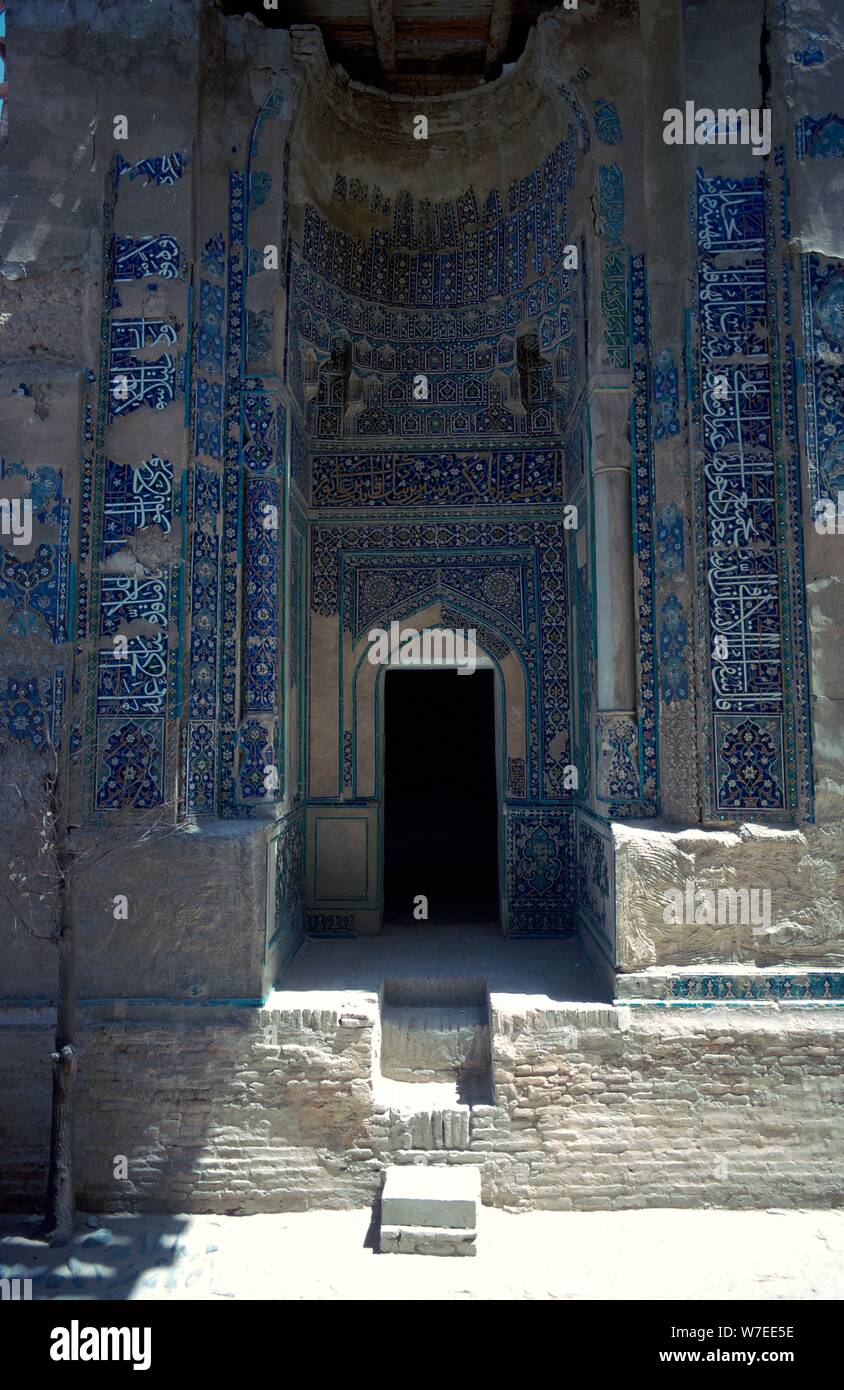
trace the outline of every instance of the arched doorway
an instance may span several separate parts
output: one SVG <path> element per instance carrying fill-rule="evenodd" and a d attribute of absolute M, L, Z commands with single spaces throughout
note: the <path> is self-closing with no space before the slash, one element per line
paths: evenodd
<path fill-rule="evenodd" d="M 470 674 L 443 667 L 393 668 L 386 671 L 384 682 L 384 739 L 382 820 L 384 925 L 388 926 L 423 920 L 438 924 L 499 922 L 499 818 L 500 788 L 497 773 L 496 709 L 494 673 L 491 662 Z"/>

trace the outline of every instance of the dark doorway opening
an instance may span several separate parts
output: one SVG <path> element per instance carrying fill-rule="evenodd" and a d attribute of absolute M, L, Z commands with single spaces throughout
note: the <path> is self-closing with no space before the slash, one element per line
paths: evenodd
<path fill-rule="evenodd" d="M 495 757 L 495 708 L 493 671 L 476 669 L 470 676 L 453 670 L 389 672 L 385 673 L 384 916 L 385 923 L 413 923 L 414 899 L 422 894 L 427 898 L 429 923 L 498 922 L 498 839 Z"/>

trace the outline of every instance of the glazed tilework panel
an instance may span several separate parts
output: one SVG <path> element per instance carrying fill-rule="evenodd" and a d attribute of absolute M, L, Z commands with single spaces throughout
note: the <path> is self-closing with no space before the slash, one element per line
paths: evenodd
<path fill-rule="evenodd" d="M 512 936 L 565 936 L 573 934 L 575 890 L 574 810 L 520 809 L 508 806 L 506 816 L 506 863 L 508 934 Z"/>
<path fill-rule="evenodd" d="M 163 798 L 164 719 L 129 719 L 111 718 L 99 720 L 96 795 L 96 809 L 102 811 L 150 808 L 160 804 Z"/>
<path fill-rule="evenodd" d="M 243 398 L 243 423 L 244 429 L 243 452 L 244 463 L 250 472 L 262 473 L 275 469 L 277 457 L 283 456 L 285 440 L 285 414 L 283 406 L 267 393 L 256 389 L 246 391 Z"/>
<path fill-rule="evenodd" d="M 653 360 L 653 408 L 655 420 L 654 437 L 657 441 L 679 434 L 680 429 L 679 416 L 679 373 L 671 349 L 663 349 Z"/>
<path fill-rule="evenodd" d="M 160 569 L 140 568 L 132 552 L 135 537 L 152 526 L 165 538 L 185 529 L 184 491 L 175 481 L 172 460 L 153 453 L 122 463 L 109 457 L 123 436 L 122 418 L 143 408 L 162 413 L 177 406 L 187 372 L 187 352 L 178 348 L 188 301 L 187 265 L 176 239 L 166 232 L 141 237 L 122 224 L 119 195 L 124 180 L 139 181 L 149 190 L 143 197 L 155 201 L 157 188 L 178 186 L 190 160 L 176 152 L 144 158 L 130 165 L 117 155 L 114 177 L 114 202 L 106 203 L 100 371 L 88 374 L 83 442 L 78 632 L 104 639 L 126 636 L 125 644 L 104 641 L 90 663 L 89 707 L 84 739 L 77 730 L 77 746 L 86 748 L 86 800 L 89 814 L 156 807 L 165 801 L 166 728 L 177 708 L 181 676 L 178 638 L 183 604 L 182 565 L 174 563 Z M 138 283 L 162 302 L 158 317 L 133 314 L 124 306 Z"/>
<path fill-rule="evenodd" d="M 115 282 L 151 277 L 162 278 L 177 278 L 180 273 L 180 250 L 177 242 L 172 236 L 160 235 L 156 237 L 133 238 L 129 237 L 115 237 L 114 252 Z"/>
<path fill-rule="evenodd" d="M 372 559 L 346 555 L 344 566 L 344 618 L 356 640 L 387 613 L 428 603 L 433 595 L 446 594 L 454 601 L 468 601 L 500 626 L 503 634 L 516 641 L 526 642 L 528 628 L 537 623 L 536 588 L 533 575 L 533 554 L 529 549 L 522 557 L 514 558 L 510 552 L 493 551 L 488 556 L 456 555 L 445 550 L 420 557 L 401 555 L 383 555 L 373 564 Z"/>
<path fill-rule="evenodd" d="M 64 674 L 60 669 L 52 677 L 8 676 L 0 685 L 0 753 L 11 742 L 30 743 L 36 750 L 50 744 L 57 745 L 61 736 L 61 722 L 65 691 Z"/>
<path fill-rule="evenodd" d="M 561 506 L 564 500 L 561 451 L 551 449 L 480 453 L 413 454 L 409 453 L 315 455 L 312 462 L 312 503 L 315 507 L 352 506 L 370 507 L 440 505 L 484 507 L 488 505 L 513 504 L 529 505 L 544 504 Z"/>
<path fill-rule="evenodd" d="M 308 393 L 307 419 L 314 446 L 346 435 L 361 438 L 455 439 L 482 436 L 538 437 L 561 432 L 577 378 L 581 330 L 578 277 L 557 264 L 523 289 L 513 291 L 498 303 L 472 309 L 424 312 L 392 308 L 345 294 L 297 261 L 294 270 L 295 293 L 291 340 L 292 385 L 302 408 Z M 540 355 L 524 380 L 517 364 L 517 335 L 525 317 L 535 324 Z M 340 332 L 348 357 L 348 375 L 345 385 L 332 358 Z M 415 394 L 418 373 L 424 374 L 423 395 Z"/>
<path fill-rule="evenodd" d="M 408 191 L 400 191 L 393 199 L 384 195 L 377 186 L 338 174 L 334 186 L 334 195 L 338 200 L 369 208 L 372 213 L 392 217 L 393 243 L 405 249 L 432 249 L 459 246 L 463 229 L 481 221 L 488 225 L 501 220 L 503 205 L 509 213 L 534 207 L 544 182 L 553 179 L 555 158 L 559 156 L 559 149 L 549 156 L 542 168 L 511 182 L 505 199 L 497 188 L 491 189 L 481 211 L 471 186 L 452 200 L 446 199 L 435 202 L 425 198 L 417 199 Z"/>
<path fill-rule="evenodd" d="M 143 406 L 162 411 L 175 400 L 177 389 L 177 356 L 166 350 L 154 360 L 137 358 L 134 354 L 152 346 L 171 347 L 176 344 L 177 334 L 174 326 L 164 321 L 141 318 L 114 318 L 112 322 L 109 373 L 109 419 L 128 414 Z"/>
<path fill-rule="evenodd" d="M 99 653 L 99 676 L 97 690 L 97 708 L 99 714 L 115 714 L 120 712 L 164 715 L 167 695 L 167 645 L 165 633 L 147 637 L 128 637 L 124 655 L 115 649 L 106 648 Z"/>
<path fill-rule="evenodd" d="M 599 714 L 595 720 L 595 769 L 596 797 L 599 802 L 609 803 L 608 814 L 631 814 L 626 804 L 638 801 L 640 793 L 639 736 L 636 720 L 625 714 L 606 715 Z"/>
<path fill-rule="evenodd" d="M 670 592 L 664 599 L 660 607 L 659 659 L 662 698 L 667 705 L 688 699 L 689 694 L 689 676 L 685 655 L 689 633 L 688 623 L 683 605 L 676 594 Z"/>
<path fill-rule="evenodd" d="M 654 513 L 654 428 L 652 410 L 651 346 L 646 266 L 643 254 L 631 257 L 629 295 L 632 309 L 629 342 L 633 381 L 632 428 L 633 454 L 633 538 L 636 585 L 635 605 L 638 625 L 637 660 L 639 703 L 638 722 L 621 717 L 597 721 L 599 751 L 596 757 L 596 796 L 609 802 L 609 814 L 621 817 L 657 814 L 658 805 L 657 706 L 656 671 Z"/>
<path fill-rule="evenodd" d="M 289 149 L 285 146 L 283 179 L 252 165 L 262 122 L 280 115 L 285 103 L 280 91 L 269 95 L 256 119 L 246 170 L 229 172 L 227 232 L 213 232 L 202 250 L 198 300 L 194 445 L 198 458 L 194 471 L 191 589 L 190 721 L 186 746 L 188 802 L 197 813 L 246 818 L 284 796 L 284 763 L 281 728 L 284 699 L 281 672 L 285 618 L 282 585 L 288 415 L 275 377 L 254 374 L 270 360 L 274 331 L 273 311 L 247 308 L 245 277 L 265 270 L 261 253 L 247 249 L 251 212 L 278 218 L 286 241 L 286 174 Z M 296 481 L 307 490 L 307 452 L 293 418 L 293 467 L 305 468 Z"/>
<path fill-rule="evenodd" d="M 103 553 L 108 554 L 123 547 L 128 539 L 139 529 L 153 525 L 159 526 L 163 534 L 169 534 L 172 528 L 172 507 L 173 469 L 170 461 L 151 455 L 138 467 L 118 464 L 106 459 L 105 472 L 105 495 L 103 509 L 104 520 L 102 533 Z"/>
<path fill-rule="evenodd" d="M 247 481 L 245 510 L 246 552 L 244 575 L 246 617 L 242 680 L 244 684 L 244 699 L 247 709 L 272 713 L 278 701 L 279 614 L 278 607 L 279 523 L 279 485 L 275 478 L 260 478 Z"/>
<path fill-rule="evenodd" d="M 518 413 L 508 407 L 508 394 L 497 384 L 454 375 L 428 376 L 425 401 L 413 400 L 414 378 L 367 381 L 365 406 L 350 422 L 321 384 L 317 399 L 308 409 L 309 426 L 313 440 L 333 439 L 346 433 L 364 437 L 394 435 L 405 438 L 468 437 L 493 434 L 528 436 L 546 435 L 563 422 L 562 410 L 556 407 L 550 368 L 531 379 L 530 408 Z"/>
<path fill-rule="evenodd" d="M 711 675 L 710 774 L 713 784 L 709 813 L 717 820 L 746 814 L 787 812 L 795 806 L 789 691 L 790 634 L 788 626 L 789 573 L 784 541 L 794 511 L 793 460 L 783 458 L 772 313 L 777 311 L 772 293 L 773 229 L 764 176 L 735 180 L 697 174 L 698 296 L 701 372 L 700 399 L 703 466 L 695 502 L 700 552 L 705 559 L 698 578 L 708 594 L 710 627 L 708 662 Z M 662 633 L 674 645 L 682 633 L 674 613 Z"/>
<path fill-rule="evenodd" d="M 128 163 L 119 153 L 116 158 L 114 178 L 115 189 L 119 187 L 119 182 L 123 177 L 130 181 L 141 179 L 144 186 L 151 183 L 157 186 L 173 186 L 181 179 L 186 168 L 190 162 L 189 156 L 180 150 L 165 155 L 145 157 L 133 163 Z"/>
<path fill-rule="evenodd" d="M 824 260 L 816 255 L 804 255 L 801 259 L 805 393 L 805 434 L 811 508 L 816 516 L 818 503 L 828 498 L 838 507 L 838 494 L 844 490 L 844 262 Z"/>
<path fill-rule="evenodd" d="M 715 1002 L 722 1001 L 804 1000 L 809 1001 L 844 1000 L 844 975 L 819 972 L 805 975 L 767 975 L 742 978 L 738 976 L 673 976 L 668 985 L 671 999 L 699 1002 L 711 1000 Z"/>
<path fill-rule="evenodd" d="M 527 286 L 486 304 L 442 312 L 393 307 L 342 291 L 294 254 L 292 265 L 292 286 L 295 303 L 294 327 L 323 360 L 331 353 L 332 336 L 343 330 L 351 343 L 351 368 L 384 372 L 482 372 L 513 364 L 513 337 L 526 317 L 542 321 L 542 347 L 570 335 L 576 306 L 577 277 L 557 262 Z"/>
<path fill-rule="evenodd" d="M 305 665 L 304 650 L 307 628 L 307 620 L 304 608 L 307 601 L 305 582 L 307 555 L 307 524 L 296 509 L 291 509 L 291 537 L 289 587 L 290 597 L 289 610 L 288 663 L 289 689 L 295 700 L 296 743 L 291 752 L 294 770 L 291 791 L 294 802 L 301 801 L 304 795 L 305 745 Z"/>
<path fill-rule="evenodd" d="M 229 317 L 227 327 L 226 396 L 226 442 L 223 535 L 231 538 L 231 551 L 226 547 L 227 593 L 232 617 L 239 608 L 241 646 L 239 661 L 223 691 L 223 705 L 220 807 L 224 814 L 247 814 L 250 807 L 278 802 L 284 796 L 284 766 L 279 718 L 283 704 L 280 667 L 284 616 L 280 589 L 284 526 L 284 478 L 287 419 L 275 382 L 243 374 L 244 352 L 248 370 L 272 352 L 272 313 L 244 311 L 242 246 L 247 240 L 250 210 L 265 206 L 274 190 L 270 174 L 254 171 L 250 174 L 248 208 L 243 207 L 243 181 L 232 177 L 230 188 Z M 236 727 L 232 738 L 229 717 Z M 231 768 L 234 784 L 227 780 Z"/>
<path fill-rule="evenodd" d="M 568 659 L 565 534 L 561 523 L 539 520 L 521 523 L 435 523 L 368 525 L 315 525 L 312 530 L 311 610 L 324 616 L 335 616 L 356 638 L 374 624 L 385 625 L 439 599 L 495 631 L 521 655 L 530 692 L 527 783 L 530 797 L 553 799 L 569 794 L 563 785 L 565 765 L 569 762 Z"/>
<path fill-rule="evenodd" d="M 272 721 L 249 717 L 241 721 L 237 731 L 237 793 L 239 801 L 246 806 L 271 802 L 277 799 L 280 783 L 273 740 L 274 734 Z"/>
<path fill-rule="evenodd" d="M 576 566 L 575 538 L 571 538 L 571 573 L 576 572 L 576 611 L 575 615 L 577 648 L 577 736 L 575 762 L 578 772 L 580 798 L 588 803 L 593 791 L 593 767 L 592 744 L 593 710 L 594 654 L 595 631 L 588 565 Z"/>
<path fill-rule="evenodd" d="M 457 201 L 453 210 L 434 221 L 430 207 L 399 193 L 392 231 L 372 229 L 368 243 L 353 238 L 321 216 L 311 205 L 306 205 L 302 245 L 304 260 L 333 284 L 350 293 L 386 304 L 418 308 L 447 309 L 472 304 L 522 287 L 531 266 L 539 274 L 546 257 L 557 260 L 565 242 L 566 203 L 574 172 L 574 148 L 568 141 L 562 141 L 540 166 L 512 188 L 507 210 L 502 209 L 500 198 L 489 200 L 480 214 L 471 188 Z M 453 244 L 445 250 L 438 242 L 440 227 Z"/>
<path fill-rule="evenodd" d="M 193 814 L 212 815 L 216 808 L 219 679 L 220 675 L 220 590 L 222 483 L 217 468 L 197 460 L 193 466 L 190 557 L 190 619 L 189 720 L 185 751 L 186 809 Z M 200 260 L 205 274 L 200 279 L 197 351 L 197 379 L 194 404 L 194 447 L 196 454 L 219 463 L 222 456 L 222 425 L 223 379 L 225 364 L 225 305 L 226 241 L 221 231 L 209 237 Z"/>
<path fill-rule="evenodd" d="M 596 134 L 603 144 L 612 145 L 622 142 L 622 132 L 619 114 L 615 102 L 608 99 L 600 98 L 593 100 L 593 117 Z"/>
<path fill-rule="evenodd" d="M 229 172 L 228 256 L 226 270 L 226 293 L 227 307 L 225 360 L 226 374 L 223 404 L 224 443 L 222 485 L 220 612 L 220 666 L 219 741 L 217 761 L 217 805 L 220 815 L 234 815 L 237 800 L 235 767 L 239 713 L 237 698 L 238 693 L 240 594 L 240 551 L 242 516 L 242 485 L 240 408 L 244 322 L 243 251 L 245 232 L 245 196 L 243 174 Z"/>
<path fill-rule="evenodd" d="M 304 935 L 305 871 L 305 815 L 303 808 L 281 819 L 278 833 L 273 840 L 274 867 L 274 910 L 271 918 L 272 928 L 267 941 L 267 950 L 274 946 L 279 949 L 283 963 L 294 951 Z"/>
<path fill-rule="evenodd" d="M 605 824 L 578 811 L 576 827 L 576 878 L 578 914 L 611 962 L 615 962 L 614 867 L 612 844 Z"/>
<path fill-rule="evenodd" d="M 827 113 L 822 115 L 805 115 L 796 123 L 795 132 L 796 155 L 798 160 L 811 159 L 835 159 L 844 158 L 844 117 L 835 113 Z"/>
<path fill-rule="evenodd" d="M 31 504 L 32 522 L 48 528 L 50 537 L 37 544 L 30 559 L 20 559 L 12 546 L 0 548 L 0 601 L 6 605 L 10 616 L 9 631 L 15 637 L 35 636 L 46 629 L 52 642 L 59 643 L 66 639 L 69 567 L 70 504 L 63 496 L 62 472 L 45 466 L 30 471 L 23 463 L 0 460 L 0 479 L 16 476 L 24 479 L 26 490 L 22 496 Z"/>
<path fill-rule="evenodd" d="M 628 364 L 627 256 L 623 245 L 624 225 L 624 176 L 616 164 L 598 166 L 598 206 L 600 221 L 600 234 L 605 244 L 602 265 L 601 307 L 604 323 L 604 344 L 606 365 L 616 368 L 625 368 Z"/>
<path fill-rule="evenodd" d="M 659 578 L 671 580 L 685 574 L 685 543 L 683 515 L 674 502 L 666 505 L 657 517 L 656 528 L 656 540 Z"/>

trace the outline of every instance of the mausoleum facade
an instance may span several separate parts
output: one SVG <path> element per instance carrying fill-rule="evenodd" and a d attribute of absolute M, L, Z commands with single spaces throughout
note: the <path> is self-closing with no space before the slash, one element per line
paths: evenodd
<path fill-rule="evenodd" d="M 617 0 L 542 13 L 519 58 L 492 82 L 437 95 L 391 93 L 353 79 L 329 60 L 319 28 L 228 15 L 208 0 L 60 7 L 34 0 L 9 13 L 0 333 L 1 495 L 31 503 L 31 544 L 2 535 L 2 754 L 61 759 L 75 842 L 93 856 L 73 890 L 78 953 L 80 1190 L 92 1206 L 255 1210 L 366 1201 L 388 1161 L 479 1161 L 487 1200 L 510 1205 L 595 1205 L 827 1203 L 840 1191 L 839 1049 L 844 1001 L 844 773 L 842 633 L 844 326 L 842 40 L 833 6 L 702 0 Z M 442 1109 L 402 1107 L 391 1089 L 413 1065 L 385 1061 L 391 1009 L 440 1005 L 440 995 L 361 988 L 345 967 L 387 930 L 415 931 L 412 893 L 402 920 L 385 916 L 391 682 L 451 677 L 400 673 L 370 658 L 373 631 L 468 633 L 491 691 L 495 926 L 507 951 L 570 949 L 594 985 L 572 997 L 471 984 L 473 1057 L 487 1057 L 489 1092 Z M 12 1205 L 36 1199 L 46 1165 L 55 950 L 20 925 L 7 895 L 0 948 L 6 1123 L 0 1183 Z M 711 140 L 667 144 L 664 115 L 692 100 L 715 113 Z M 722 111 L 769 110 L 769 149 L 723 138 Z M 328 964 L 323 991 L 296 986 L 296 963 L 315 941 Z M 418 894 L 425 895 L 425 824 L 420 822 Z M 130 1182 L 112 1180 L 113 1155 L 128 1155 Z"/>

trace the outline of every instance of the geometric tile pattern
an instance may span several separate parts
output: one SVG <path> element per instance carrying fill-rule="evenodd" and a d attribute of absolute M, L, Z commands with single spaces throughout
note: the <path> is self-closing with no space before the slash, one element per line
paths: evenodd
<path fill-rule="evenodd" d="M 476 624 L 487 625 L 521 654 L 528 685 L 528 741 L 526 778 L 530 796 L 537 798 L 569 798 L 562 769 L 569 762 L 567 601 L 566 596 L 565 533 L 560 522 L 437 524 L 423 521 L 418 524 L 357 525 L 347 522 L 312 527 L 312 610 L 324 616 L 338 615 L 356 637 L 373 625 L 386 625 L 437 599 L 456 606 Z"/>
<path fill-rule="evenodd" d="M 245 601 L 243 683 L 245 709 L 273 713 L 278 697 L 277 671 L 279 642 L 278 581 L 279 547 L 279 488 L 275 478 L 250 478 L 246 490 L 244 592 Z"/>
<path fill-rule="evenodd" d="M 844 490 L 844 325 L 844 264 L 839 261 L 826 261 L 812 253 L 801 256 L 805 390 L 805 427 L 811 514 L 817 515 L 818 503 L 830 498 L 837 507 L 838 493 Z"/>
<path fill-rule="evenodd" d="M 509 934 L 516 937 L 565 936 L 574 933 L 574 810 L 521 809 L 510 806 L 507 812 L 507 891 Z"/>
<path fill-rule="evenodd" d="M 658 771 L 656 644 L 655 611 L 654 476 L 654 436 L 651 406 L 652 397 L 650 328 L 645 257 L 638 253 L 631 260 L 630 293 L 632 310 L 629 349 L 632 360 L 633 388 L 632 416 L 633 470 L 633 546 L 636 570 L 637 664 L 638 670 L 640 751 L 636 760 L 636 776 L 641 778 L 641 787 L 633 796 L 639 798 L 639 807 L 615 805 L 612 812 L 615 816 L 652 815 L 657 813 Z M 616 727 L 609 743 L 614 750 L 609 766 L 613 768 L 621 786 L 626 781 L 632 789 L 634 775 L 632 739 Z M 621 743 L 627 744 L 629 764 L 624 776 L 620 776 Z M 602 736 L 598 739 L 602 747 L 609 741 Z"/>
<path fill-rule="evenodd" d="M 767 974 L 757 977 L 734 978 L 727 976 L 672 976 L 668 987 L 671 997 L 696 1002 L 724 1000 L 729 1001 L 802 1000 L 844 1000 L 844 975 L 837 973 L 825 975 L 821 972 L 813 972 L 804 976 L 775 975 Z"/>
<path fill-rule="evenodd" d="M 222 485 L 222 507 L 220 625 L 220 666 L 219 743 L 217 809 L 221 816 L 237 815 L 235 773 L 237 734 L 240 713 L 237 704 L 239 664 L 240 572 L 242 486 L 242 466 L 240 454 L 240 413 L 241 407 L 243 338 L 245 318 L 243 275 L 243 247 L 245 243 L 245 192 L 243 175 L 230 171 L 228 234 L 226 355 L 226 374 L 224 408 L 224 463 Z"/>

